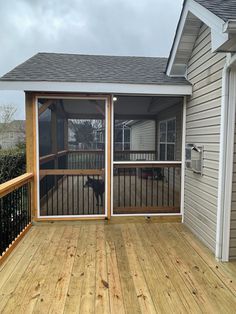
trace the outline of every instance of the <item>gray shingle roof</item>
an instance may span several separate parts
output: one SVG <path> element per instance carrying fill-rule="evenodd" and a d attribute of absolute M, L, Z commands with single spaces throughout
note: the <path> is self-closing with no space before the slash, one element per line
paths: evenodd
<path fill-rule="evenodd" d="M 0 80 L 5 81 L 38 81 L 71 82 L 111 83 L 138 84 L 163 84 L 167 85 L 178 84 L 190 84 L 183 78 L 170 78 L 164 73 L 167 62 L 167 58 L 148 57 L 105 56 L 91 55 L 69 54 L 43 53 L 39 53 L 34 56 L 8 73 L 3 76 Z"/>
<path fill-rule="evenodd" d="M 223 20 L 226 21 L 230 19 L 236 19 L 236 0 L 195 0 L 196 2 L 200 4 L 219 17 Z"/>

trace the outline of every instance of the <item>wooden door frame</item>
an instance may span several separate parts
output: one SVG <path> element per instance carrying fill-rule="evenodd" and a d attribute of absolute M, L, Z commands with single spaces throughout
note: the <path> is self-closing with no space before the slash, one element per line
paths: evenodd
<path fill-rule="evenodd" d="M 96 94 L 65 93 L 30 93 L 26 92 L 26 130 L 27 164 L 27 171 L 33 172 L 34 176 L 34 180 L 32 198 L 32 221 L 55 221 L 62 220 L 60 221 L 77 220 L 102 220 L 106 219 L 110 220 L 111 216 L 111 190 L 112 150 L 112 138 L 111 134 L 112 130 L 112 95 Z M 96 99 L 105 101 L 106 116 L 105 117 L 106 128 L 105 161 L 105 174 L 106 178 L 105 182 L 105 214 L 96 216 L 86 217 L 80 216 L 51 217 L 40 216 L 40 207 L 39 184 L 39 160 L 38 116 L 38 108 L 37 104 L 38 98 L 52 98 L 83 99 Z"/>

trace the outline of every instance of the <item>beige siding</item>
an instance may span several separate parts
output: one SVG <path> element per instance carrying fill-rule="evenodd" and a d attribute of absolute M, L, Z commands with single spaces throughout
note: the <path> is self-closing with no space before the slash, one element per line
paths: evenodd
<path fill-rule="evenodd" d="M 203 25 L 200 31 L 193 50 L 187 69 L 188 78 L 193 85 L 193 95 L 188 99 L 186 117 L 186 143 L 199 145 L 204 147 L 204 153 L 203 176 L 194 173 L 190 170 L 186 170 L 185 185 L 185 223 L 214 253 L 216 242 L 217 199 L 218 191 L 219 150 L 220 135 L 222 72 L 223 67 L 225 63 L 225 54 L 216 54 L 211 52 L 211 36 L 209 28 Z"/>
<path fill-rule="evenodd" d="M 171 119 L 172 118 L 176 118 L 176 137 L 175 156 L 176 158 L 174 159 L 181 161 L 182 138 L 182 104 L 179 104 L 175 105 L 159 112 L 157 116 L 157 138 L 159 142 L 159 122 L 163 120 Z"/>
<path fill-rule="evenodd" d="M 230 237 L 230 246 L 229 253 L 230 259 L 236 259 L 236 128 L 235 128 L 234 147 L 234 152 L 233 167 L 233 171 L 232 190 L 232 197 L 231 216 Z"/>
<path fill-rule="evenodd" d="M 155 121 L 151 120 L 147 120 L 145 121 L 139 122 L 133 125 L 132 124 L 130 137 L 131 139 L 131 150 L 155 150 Z"/>

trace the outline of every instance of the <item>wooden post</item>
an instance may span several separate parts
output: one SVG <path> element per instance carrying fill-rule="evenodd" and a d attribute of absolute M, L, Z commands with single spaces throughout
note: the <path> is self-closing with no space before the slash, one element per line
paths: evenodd
<path fill-rule="evenodd" d="M 68 119 L 66 118 L 64 118 L 64 150 L 68 150 Z"/>
<path fill-rule="evenodd" d="M 69 159 L 68 144 L 68 134 L 69 130 L 68 129 L 68 118 L 64 117 L 64 150 L 68 151 L 67 152 L 66 157 L 66 166 L 68 169 Z"/>
<path fill-rule="evenodd" d="M 155 156 L 156 158 L 154 159 L 158 160 L 158 127 L 157 118 L 156 116 L 155 123 Z"/>
<path fill-rule="evenodd" d="M 36 111 L 35 94 L 27 92 L 25 94 L 25 99 L 26 125 L 25 129 L 26 135 L 26 171 L 29 173 L 33 173 L 33 181 L 31 187 L 31 206 L 32 222 L 37 216 L 37 212 L 38 208 L 37 203 L 37 162 L 36 129 L 37 125 L 36 120 Z"/>
<path fill-rule="evenodd" d="M 107 183 L 106 181 L 107 187 L 107 196 L 106 194 L 107 200 L 107 219 L 110 220 L 111 218 L 111 172 L 112 156 L 112 152 L 111 150 L 113 149 L 112 144 L 112 135 L 111 137 L 112 131 L 112 96 L 109 96 L 107 102 L 107 136 L 107 170 L 106 168 L 107 174 Z"/>
<path fill-rule="evenodd" d="M 55 161 L 54 168 L 57 169 L 58 162 L 57 151 L 58 151 L 57 146 L 57 113 L 56 108 L 51 111 L 51 132 L 52 154 L 56 155 L 55 156 L 54 163 Z"/>

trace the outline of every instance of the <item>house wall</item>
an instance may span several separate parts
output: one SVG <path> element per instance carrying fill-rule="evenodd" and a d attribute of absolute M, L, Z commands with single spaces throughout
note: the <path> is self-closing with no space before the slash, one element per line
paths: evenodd
<path fill-rule="evenodd" d="M 157 138 L 159 142 L 159 122 L 163 120 L 171 119 L 172 118 L 176 118 L 176 137 L 175 156 L 175 160 L 181 161 L 182 157 L 181 155 L 182 151 L 182 103 L 180 103 L 159 112 L 157 116 Z"/>
<path fill-rule="evenodd" d="M 133 150 L 155 150 L 155 121 L 153 120 L 145 120 L 147 121 L 142 121 L 135 124 L 131 126 L 130 141 L 130 149 Z"/>
<path fill-rule="evenodd" d="M 156 146 L 155 139 L 158 144 L 159 136 L 159 122 L 163 120 L 171 119 L 172 118 L 176 118 L 176 153 L 175 151 L 176 160 L 181 160 L 182 140 L 182 104 L 178 104 L 161 111 L 158 113 L 156 121 L 157 123 L 157 133 L 155 138 L 155 134 L 156 130 L 155 121 L 153 120 L 140 121 L 135 124 L 131 126 L 131 136 L 130 134 L 131 142 L 131 150 L 155 150 Z M 158 145 L 156 149 L 158 150 Z"/>
<path fill-rule="evenodd" d="M 0 136 L 0 149 L 10 149 L 15 147 L 20 143 L 24 143 L 25 141 L 25 134 L 24 132 L 10 131 L 5 131 L 7 132 L 3 132 Z"/>
<path fill-rule="evenodd" d="M 233 166 L 233 170 L 232 189 L 232 197 L 231 216 L 230 235 L 230 239 L 229 258 L 232 259 L 236 259 L 236 124 L 235 126 L 234 145 L 234 149 Z"/>
<path fill-rule="evenodd" d="M 186 121 L 186 144 L 195 144 L 204 147 L 203 158 L 203 175 L 194 174 L 191 170 L 186 170 L 185 178 L 184 223 L 215 253 L 216 241 L 217 203 L 218 189 L 219 153 L 220 140 L 221 104 L 222 80 L 222 72 L 225 62 L 225 54 L 211 52 L 211 37 L 210 30 L 207 26 L 203 25 L 196 40 L 192 54 L 188 64 L 187 71 L 188 80 L 193 84 L 193 95 L 187 100 Z"/>

